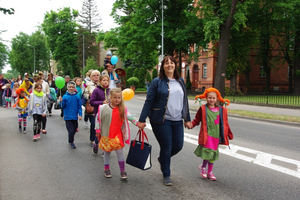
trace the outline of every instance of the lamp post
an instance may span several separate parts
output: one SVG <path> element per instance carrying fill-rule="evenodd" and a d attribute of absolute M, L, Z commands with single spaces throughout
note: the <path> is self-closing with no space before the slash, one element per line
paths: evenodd
<path fill-rule="evenodd" d="M 34 75 L 35 73 L 35 48 L 32 46 L 28 44 L 26 45 L 29 46 L 33 48 L 34 52 Z"/>
<path fill-rule="evenodd" d="M 82 35 L 83 37 L 83 70 L 84 72 L 85 64 L 85 50 L 84 45 L 85 47 L 84 43 L 84 34 L 79 34 L 76 32 L 73 33 L 75 34 Z"/>

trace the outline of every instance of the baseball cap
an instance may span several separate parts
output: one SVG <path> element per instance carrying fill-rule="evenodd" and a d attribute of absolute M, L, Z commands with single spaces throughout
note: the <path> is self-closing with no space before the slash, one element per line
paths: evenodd
<path fill-rule="evenodd" d="M 24 76 L 27 76 L 28 75 L 27 71 L 25 74 L 24 72 Z"/>
<path fill-rule="evenodd" d="M 112 56 L 112 52 L 111 51 L 107 51 L 106 55 L 108 55 Z"/>

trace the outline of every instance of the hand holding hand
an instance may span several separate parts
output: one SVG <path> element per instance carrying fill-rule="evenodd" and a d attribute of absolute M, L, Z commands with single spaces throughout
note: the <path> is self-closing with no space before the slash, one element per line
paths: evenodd
<path fill-rule="evenodd" d="M 186 128 L 191 129 L 193 128 L 193 124 L 190 122 L 186 122 L 185 125 Z"/>

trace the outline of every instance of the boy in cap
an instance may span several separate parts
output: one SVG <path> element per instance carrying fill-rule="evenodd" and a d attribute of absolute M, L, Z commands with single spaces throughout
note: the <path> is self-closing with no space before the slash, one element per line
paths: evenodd
<path fill-rule="evenodd" d="M 76 147 L 74 143 L 74 138 L 76 131 L 78 127 L 78 114 L 79 116 L 79 120 L 81 120 L 82 116 L 81 100 L 75 91 L 76 84 L 72 81 L 70 81 L 67 85 L 67 89 L 68 89 L 66 93 L 63 97 L 59 97 L 60 104 L 63 110 L 65 123 L 66 123 L 66 127 L 68 132 L 68 139 L 70 148 L 75 149 Z"/>

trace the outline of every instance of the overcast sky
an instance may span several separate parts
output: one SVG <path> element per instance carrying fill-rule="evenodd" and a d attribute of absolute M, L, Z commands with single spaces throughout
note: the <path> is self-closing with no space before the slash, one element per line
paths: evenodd
<path fill-rule="evenodd" d="M 50 10 L 57 11 L 59 8 L 68 7 L 72 8 L 81 12 L 83 0 L 0 0 L 0 7 L 7 8 L 15 8 L 15 14 L 11 15 L 0 13 L 0 30 L 6 30 L 6 32 L 2 33 L 0 37 L 4 40 L 6 40 L 5 44 L 10 47 L 11 45 L 10 40 L 21 32 L 31 35 L 30 34 L 36 31 L 36 26 L 40 25 L 43 21 L 45 13 Z M 113 19 L 110 15 L 112 8 L 112 6 L 115 0 L 96 0 L 98 9 L 102 20 L 102 25 L 101 29 L 105 31 L 109 30 L 112 28 L 117 27 Z M 10 68 L 7 66 L 2 72 L 7 72 L 5 71 Z"/>

